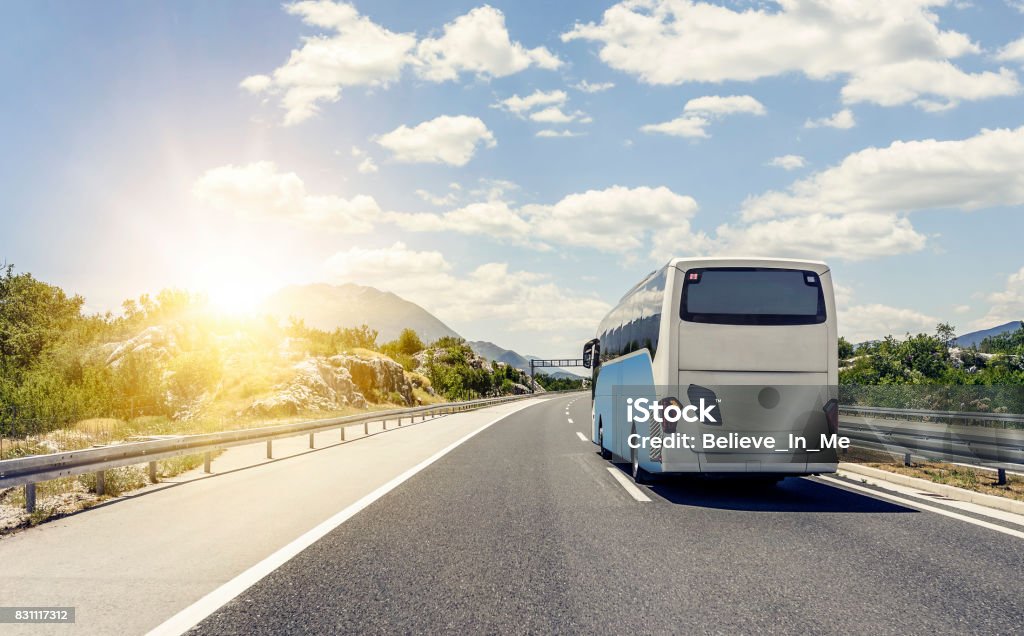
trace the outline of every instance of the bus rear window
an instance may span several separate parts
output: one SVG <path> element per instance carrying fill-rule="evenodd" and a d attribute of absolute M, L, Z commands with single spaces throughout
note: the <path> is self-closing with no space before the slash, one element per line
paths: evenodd
<path fill-rule="evenodd" d="M 824 323 L 826 319 L 825 303 L 820 281 L 816 273 L 809 271 L 769 268 L 706 268 L 687 270 L 682 297 L 681 318 L 689 322 L 741 325 L 799 325 Z"/>

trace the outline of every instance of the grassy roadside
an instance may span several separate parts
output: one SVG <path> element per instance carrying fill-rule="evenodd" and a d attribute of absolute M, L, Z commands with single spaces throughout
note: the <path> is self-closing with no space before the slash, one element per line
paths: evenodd
<path fill-rule="evenodd" d="M 880 451 L 858 448 L 850 448 L 848 453 L 839 455 L 841 461 L 860 464 L 894 473 L 927 480 L 937 483 L 952 486 L 985 494 L 999 496 L 1024 502 L 1024 477 L 1008 474 L 1006 486 L 996 486 L 997 476 L 996 471 L 986 470 L 942 462 L 922 461 L 913 461 L 910 466 L 904 466 L 902 458 Z"/>

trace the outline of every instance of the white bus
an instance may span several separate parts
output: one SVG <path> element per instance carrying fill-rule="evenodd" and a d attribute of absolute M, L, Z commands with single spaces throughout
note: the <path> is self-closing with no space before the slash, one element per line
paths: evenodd
<path fill-rule="evenodd" d="M 838 399 L 838 362 L 836 312 L 830 269 L 823 262 L 762 258 L 676 258 L 631 288 L 599 325 L 597 337 L 584 346 L 584 364 L 592 368 L 592 439 L 603 457 L 630 463 L 634 479 L 641 483 L 653 475 L 687 473 L 754 476 L 772 483 L 786 476 L 835 472 L 837 468 Z M 652 404 L 675 417 L 654 417 Z M 678 418 L 681 410 L 700 418 Z"/>

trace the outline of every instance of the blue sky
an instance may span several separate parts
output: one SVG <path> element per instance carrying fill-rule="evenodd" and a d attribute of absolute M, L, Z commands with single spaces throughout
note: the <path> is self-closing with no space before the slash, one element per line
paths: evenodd
<path fill-rule="evenodd" d="M 777 2 L 403 2 L 380 0 L 371 3 L 183 2 L 31 3 L 11 6 L 0 30 L 2 93 L 0 184 L 5 195 L 0 258 L 82 295 L 93 310 L 117 309 L 122 299 L 170 286 L 202 290 L 227 307 L 248 308 L 283 284 L 316 281 L 363 283 L 392 290 L 425 306 L 464 335 L 539 355 L 574 355 L 608 307 L 634 282 L 672 256 L 737 253 L 821 258 L 832 264 L 840 290 L 840 332 L 856 340 L 931 328 L 946 319 L 964 331 L 1024 317 L 1024 96 L 1024 6 L 1013 1 Z"/>

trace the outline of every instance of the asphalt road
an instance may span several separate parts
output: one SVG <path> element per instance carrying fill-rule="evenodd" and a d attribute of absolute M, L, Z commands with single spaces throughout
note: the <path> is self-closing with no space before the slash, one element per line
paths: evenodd
<path fill-rule="evenodd" d="M 0 624 L 0 635 L 74 634 L 78 635 L 143 634 L 273 555 L 344 510 L 348 510 L 431 457 L 500 416 L 528 406 L 530 402 L 515 402 L 491 408 L 447 416 L 397 429 L 393 420 L 387 432 L 372 424 L 369 437 L 349 428 L 346 443 L 340 444 L 337 429 L 316 434 L 316 450 L 309 450 L 307 436 L 274 441 L 274 460 L 266 460 L 264 443 L 231 448 L 213 461 L 214 475 L 204 475 L 201 468 L 75 514 L 0 538 L 0 606 L 63 606 L 76 608 L 76 624 L 20 625 Z"/>
<path fill-rule="evenodd" d="M 952 518 L 899 505 L 818 479 L 789 478 L 776 488 L 755 490 L 743 483 L 672 481 L 642 489 L 651 502 L 637 501 L 616 481 L 589 441 L 582 441 L 576 432 L 589 433 L 589 397 L 578 394 L 546 401 L 517 412 L 481 432 L 352 517 L 195 626 L 192 634 L 601 632 L 636 633 L 1021 633 L 1024 629 L 1024 548 L 1021 539 Z"/>

